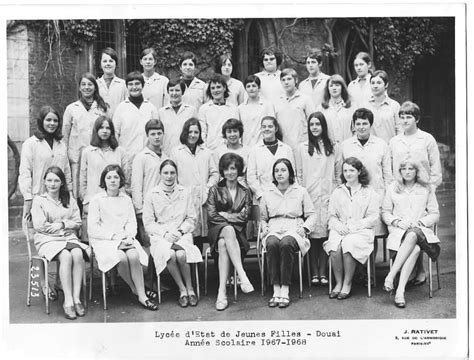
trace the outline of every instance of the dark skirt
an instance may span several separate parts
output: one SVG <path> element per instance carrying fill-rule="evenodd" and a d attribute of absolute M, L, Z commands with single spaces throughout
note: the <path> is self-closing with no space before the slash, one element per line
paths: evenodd
<path fill-rule="evenodd" d="M 212 224 L 213 225 L 209 224 L 208 236 L 208 240 L 210 245 L 211 254 L 214 258 L 218 256 L 217 249 L 218 251 L 217 243 L 221 233 L 222 229 L 226 226 L 233 226 L 226 222 L 224 222 L 216 225 Z M 240 232 L 234 227 L 234 229 L 236 234 L 237 240 L 241 249 L 241 253 L 242 257 L 246 254 L 250 247 L 247 239 L 246 232 L 246 227 L 244 226 Z"/>
<path fill-rule="evenodd" d="M 64 250 L 66 250 L 70 251 L 76 248 L 79 248 L 81 251 L 82 249 L 83 258 L 85 261 L 89 261 L 89 257 L 86 251 L 77 244 L 69 242 L 67 242 L 65 247 Z M 54 258 L 50 261 L 55 261 L 59 260 L 59 255 L 60 253 L 54 256 Z"/>

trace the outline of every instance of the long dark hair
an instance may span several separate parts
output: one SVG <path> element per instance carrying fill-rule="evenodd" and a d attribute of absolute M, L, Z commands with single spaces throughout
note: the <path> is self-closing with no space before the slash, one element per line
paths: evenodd
<path fill-rule="evenodd" d="M 182 131 L 180 135 L 180 142 L 185 145 L 189 144 L 187 142 L 189 130 L 191 126 L 196 125 L 198 128 L 200 135 L 199 133 L 199 138 L 196 144 L 196 145 L 200 145 L 203 144 L 202 133 L 202 128 L 200 122 L 197 118 L 193 117 L 189 119 L 183 124 L 183 126 Z"/>
<path fill-rule="evenodd" d="M 104 121 L 107 121 L 110 128 L 111 132 L 109 139 L 107 141 L 109 146 L 114 150 L 118 147 L 118 142 L 115 136 L 115 131 L 113 122 L 109 117 L 102 115 L 95 120 L 91 137 L 91 141 L 90 143 L 92 146 L 99 147 L 101 146 L 101 140 L 98 135 L 98 132 L 102 125 Z"/>
<path fill-rule="evenodd" d="M 328 132 L 328 127 L 327 122 L 323 113 L 321 112 L 315 112 L 310 115 L 307 122 L 308 140 L 308 152 L 311 157 L 314 153 L 314 149 L 316 149 L 317 153 L 321 155 L 321 151 L 318 139 L 314 136 L 310 130 L 310 123 L 313 118 L 318 119 L 320 123 L 322 128 L 321 139 L 323 143 L 324 147 L 325 156 L 329 156 L 334 153 L 334 147 L 329 137 Z"/>
<path fill-rule="evenodd" d="M 93 95 L 93 99 L 96 101 L 98 108 L 102 110 L 103 112 L 107 112 L 108 108 L 108 105 L 101 96 L 99 92 L 99 89 L 98 84 L 95 77 L 92 73 L 88 72 L 85 73 L 80 76 L 79 81 L 79 87 L 82 80 L 82 79 L 86 79 L 92 82 L 94 86 L 95 90 Z M 82 100 L 82 95 L 79 89 L 78 91 L 78 98 Z"/>
<path fill-rule="evenodd" d="M 45 180 L 48 174 L 52 173 L 59 177 L 59 178 L 61 182 L 59 193 L 59 198 L 63 207 L 68 208 L 69 206 L 70 198 L 70 194 L 68 189 L 67 186 L 66 178 L 64 172 L 59 167 L 55 166 L 50 166 L 46 171 L 44 175 L 43 180 Z"/>
<path fill-rule="evenodd" d="M 34 134 L 40 140 L 44 139 L 47 133 L 44 127 L 44 120 L 49 113 L 55 114 L 58 118 L 58 127 L 52 135 L 53 138 L 59 141 L 63 138 L 62 131 L 62 119 L 58 111 L 49 105 L 41 106 L 38 116 L 37 121 L 37 129 Z"/>
<path fill-rule="evenodd" d="M 324 89 L 324 99 L 322 104 L 321 105 L 324 109 L 328 109 L 329 107 L 329 102 L 331 98 L 329 91 L 329 87 L 331 83 L 341 84 L 341 96 L 345 104 L 344 108 L 350 108 L 351 104 L 350 97 L 347 88 L 347 86 L 344 80 L 341 75 L 337 74 L 334 74 L 328 79 Z"/>
<path fill-rule="evenodd" d="M 366 168 L 363 164 L 358 158 L 354 157 L 350 157 L 346 159 L 345 159 L 342 166 L 345 164 L 347 164 L 353 167 L 359 171 L 360 171 L 358 178 L 360 184 L 365 187 L 365 186 L 369 185 L 370 181 L 370 177 L 368 172 Z M 343 172 L 341 172 L 341 180 L 344 185 L 347 181 L 344 176 Z"/>
<path fill-rule="evenodd" d="M 275 177 L 275 169 L 278 164 L 283 163 L 287 167 L 289 174 L 289 183 L 294 185 L 295 181 L 295 172 L 291 163 L 287 158 L 281 158 L 277 160 L 276 160 L 274 164 L 273 163 L 272 174 L 272 179 L 273 177 L 272 183 L 275 185 L 279 184 L 278 183 Z"/>

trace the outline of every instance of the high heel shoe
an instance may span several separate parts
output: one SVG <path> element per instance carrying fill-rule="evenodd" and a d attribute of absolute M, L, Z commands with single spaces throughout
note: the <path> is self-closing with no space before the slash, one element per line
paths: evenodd
<path fill-rule="evenodd" d="M 74 320 L 77 318 L 76 313 L 74 306 L 63 306 L 64 312 L 64 316 L 69 320 Z"/>
<path fill-rule="evenodd" d="M 243 293 L 249 293 L 254 291 L 254 287 L 253 286 L 250 282 L 244 283 L 242 282 L 240 285 L 240 287 Z"/>
<path fill-rule="evenodd" d="M 395 295 L 395 297 L 394 302 L 396 307 L 401 308 L 405 308 L 405 300 L 404 295 Z"/>
<path fill-rule="evenodd" d="M 392 292 L 394 289 L 393 281 L 390 281 L 386 278 L 384 282 L 383 289 L 384 291 L 388 292 Z"/>

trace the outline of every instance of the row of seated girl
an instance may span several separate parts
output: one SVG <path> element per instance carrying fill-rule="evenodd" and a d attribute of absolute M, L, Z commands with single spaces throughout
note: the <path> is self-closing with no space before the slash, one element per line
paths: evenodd
<path fill-rule="evenodd" d="M 315 226 L 318 211 L 305 188 L 297 184 L 294 170 L 289 159 L 277 159 L 272 168 L 273 186 L 264 191 L 260 204 L 263 244 L 268 254 L 268 272 L 274 292 L 268 303 L 270 307 L 286 308 L 290 305 L 289 288 L 296 251 L 300 250 L 304 256 L 310 247 L 309 237 Z M 342 167 L 341 183 L 330 196 L 328 218 L 329 237 L 322 245 L 332 259 L 336 283 L 329 296 L 341 300 L 349 298 L 356 262 L 365 263 L 373 248 L 375 222 L 380 216 L 380 198 L 370 185 L 367 171 L 358 158 L 351 157 L 345 160 Z M 193 243 L 192 233 L 195 225 L 196 212 L 191 192 L 177 182 L 178 166 L 171 160 L 165 160 L 160 167 L 161 180 L 148 195 L 145 202 L 143 220 L 146 231 L 151 239 L 151 251 L 158 275 L 166 266 L 180 290 L 179 304 L 183 307 L 197 305 L 197 299 L 192 285 L 189 264 L 202 261 L 201 252 Z M 394 277 L 401 271 L 394 303 L 399 307 L 405 307 L 404 293 L 406 284 L 421 249 L 434 259 L 439 253 L 438 240 L 430 228 L 438 221 L 439 213 L 435 195 L 422 175 L 421 167 L 408 157 L 400 166 L 401 181 L 392 183 L 385 196 L 382 207 L 382 218 L 389 227 L 389 247 L 397 250 L 394 264 L 385 280 L 384 289 L 392 292 Z M 119 189 L 125 184 L 125 176 L 119 165 L 108 165 L 101 174 L 100 185 L 103 190 L 91 200 L 88 218 L 88 232 L 100 269 L 105 272 L 117 266 L 119 273 L 143 306 L 151 310 L 157 310 L 157 305 L 146 295 L 141 265 L 148 265 L 148 256 L 136 239 L 137 225 L 132 200 Z M 57 257 L 60 262 L 59 272 L 65 296 L 64 306 L 65 316 L 70 319 L 86 314 L 79 298 L 87 246 L 80 242 L 75 234 L 80 224 L 79 209 L 67 189 L 65 175 L 59 167 L 50 167 L 45 174 L 45 193 L 34 198 L 32 210 L 33 221 L 36 232 L 35 241 L 39 254 L 51 260 Z M 243 159 L 238 155 L 228 152 L 220 159 L 219 168 L 223 180 L 211 188 L 207 202 L 210 228 L 209 235 L 211 250 L 219 259 L 219 284 L 216 310 L 224 310 L 228 305 L 225 288 L 230 262 L 235 267 L 240 278 L 242 291 L 246 293 L 254 290 L 243 268 L 241 256 L 249 248 L 245 232 L 252 199 L 251 191 L 237 180 L 243 173 Z"/>

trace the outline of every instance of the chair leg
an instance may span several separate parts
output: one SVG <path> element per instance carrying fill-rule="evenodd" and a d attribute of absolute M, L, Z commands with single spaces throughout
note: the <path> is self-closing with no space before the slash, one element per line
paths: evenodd
<path fill-rule="evenodd" d="M 158 299 L 158 303 L 161 304 L 161 285 L 160 274 L 157 274 L 157 287 Z"/>
<path fill-rule="evenodd" d="M 94 261 L 94 256 L 93 252 L 91 252 L 90 261 L 90 274 L 89 291 L 89 301 L 92 301 L 92 287 L 93 283 Z"/>
<path fill-rule="evenodd" d="M 262 259 L 260 275 L 261 279 L 261 296 L 264 296 L 265 290 L 265 281 L 264 277 L 265 259 L 265 254 L 263 251 L 261 255 Z"/>
<path fill-rule="evenodd" d="M 332 265 L 331 256 L 329 256 L 328 261 L 328 265 L 329 269 L 328 270 L 329 280 L 328 293 L 330 294 L 332 290 Z"/>
<path fill-rule="evenodd" d="M 49 316 L 50 311 L 49 310 L 49 268 L 48 263 L 44 258 L 43 261 L 44 267 L 45 285 L 46 291 L 45 298 L 46 308 L 46 312 Z"/>
<path fill-rule="evenodd" d="M 373 257 L 371 265 L 372 263 L 372 269 L 371 269 L 373 276 L 374 284 L 373 282 L 374 289 L 376 286 L 376 274 L 375 257 L 376 256 L 374 253 Z"/>
<path fill-rule="evenodd" d="M 200 287 L 199 278 L 198 263 L 195 263 L 194 266 L 195 270 L 196 288 L 196 292 L 198 300 L 200 300 Z"/>
<path fill-rule="evenodd" d="M 302 254 L 300 250 L 298 253 L 298 261 L 299 283 L 299 297 L 302 298 L 303 296 L 302 278 Z"/>
<path fill-rule="evenodd" d="M 102 284 L 103 302 L 103 309 L 106 310 L 107 310 L 106 290 L 106 277 L 105 272 L 102 272 Z"/>
<path fill-rule="evenodd" d="M 235 267 L 234 268 L 233 274 L 234 278 L 234 302 L 238 301 L 237 300 L 237 273 Z"/>
<path fill-rule="evenodd" d="M 438 290 L 441 289 L 440 282 L 439 264 L 438 260 L 436 260 L 436 264 L 437 278 L 438 286 Z"/>
<path fill-rule="evenodd" d="M 431 299 L 433 295 L 432 284 L 432 263 L 431 258 L 428 257 L 428 264 L 429 282 L 429 296 Z"/>
<path fill-rule="evenodd" d="M 311 277 L 310 260 L 309 254 L 308 252 L 305 256 L 306 260 L 307 273 L 308 281 L 308 288 L 311 289 Z"/>
<path fill-rule="evenodd" d="M 383 237 L 383 261 L 386 262 L 387 258 L 387 237 L 385 237 L 387 236 Z"/>
<path fill-rule="evenodd" d="M 207 296 L 208 277 L 208 253 L 206 249 L 205 256 L 205 272 L 204 277 L 205 275 L 205 281 L 204 294 Z"/>
<path fill-rule="evenodd" d="M 86 270 L 84 265 L 83 276 L 83 285 L 82 289 L 83 297 L 84 306 L 86 309 L 88 305 L 87 300 L 87 285 Z"/>
<path fill-rule="evenodd" d="M 367 275 L 368 281 L 367 285 L 368 293 L 368 297 L 371 297 L 371 257 L 370 254 L 367 260 Z"/>

